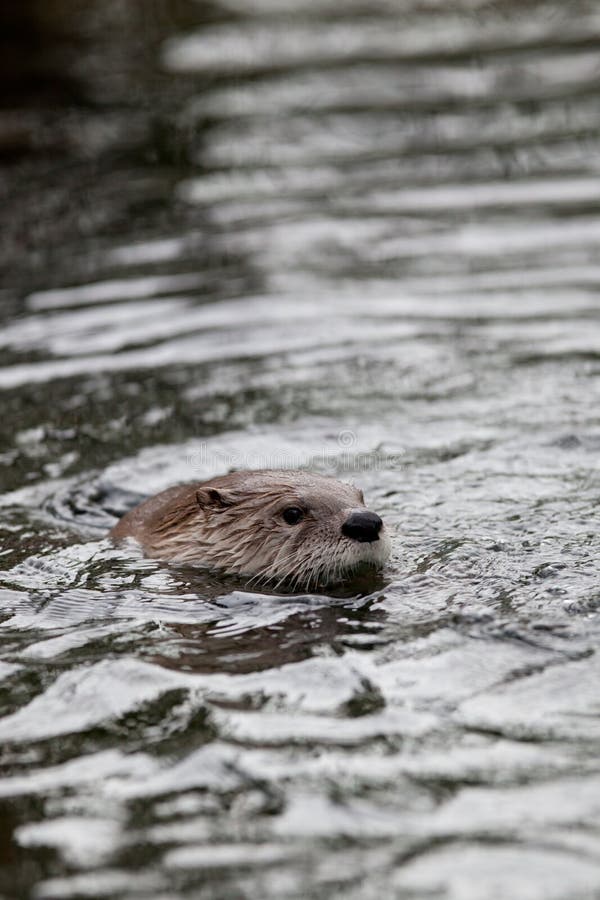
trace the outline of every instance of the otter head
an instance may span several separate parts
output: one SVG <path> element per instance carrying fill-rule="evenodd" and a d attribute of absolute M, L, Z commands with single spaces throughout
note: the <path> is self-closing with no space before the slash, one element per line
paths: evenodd
<path fill-rule="evenodd" d="M 390 555 L 390 541 L 381 518 L 365 506 L 362 492 L 353 486 L 328 477 L 297 471 L 267 471 L 235 473 L 196 486 L 197 520 L 189 524 L 197 539 L 197 561 L 218 567 L 229 573 L 276 584 L 287 582 L 297 588 L 309 589 L 319 584 L 338 581 L 363 564 L 380 567 Z"/>

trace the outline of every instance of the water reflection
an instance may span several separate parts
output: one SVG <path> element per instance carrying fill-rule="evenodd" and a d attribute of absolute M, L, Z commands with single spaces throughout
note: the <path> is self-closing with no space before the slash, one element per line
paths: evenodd
<path fill-rule="evenodd" d="M 595 844 L 598 741 L 598 375 L 598 13 L 593 3 L 376 2 L 312 0 L 299 9 L 287 0 L 61 4 L 31 1 L 0 11 L 0 153 L 4 166 L 2 224 L 0 506 L 0 706 L 3 893 L 38 897 L 273 897 L 492 896 L 544 900 L 600 890 Z M 207 572 L 164 566 L 103 539 L 115 518 L 140 498 L 169 485 L 242 466 L 299 464 L 357 481 L 395 532 L 393 559 L 384 576 L 312 596 L 257 591 Z"/>
<path fill-rule="evenodd" d="M 161 642 L 154 640 L 149 660 L 170 668 L 193 672 L 221 672 L 242 673 L 274 668 L 310 658 L 321 648 L 324 653 L 345 647 L 345 638 L 350 637 L 349 643 L 368 648 L 381 642 L 377 634 L 385 625 L 385 615 L 383 611 L 372 614 L 361 604 L 359 609 L 352 605 L 348 607 L 323 606 L 286 615 L 281 621 L 262 627 L 258 624 L 253 628 L 238 617 L 213 624 L 197 625 L 189 623 L 166 625 L 170 635 Z"/>

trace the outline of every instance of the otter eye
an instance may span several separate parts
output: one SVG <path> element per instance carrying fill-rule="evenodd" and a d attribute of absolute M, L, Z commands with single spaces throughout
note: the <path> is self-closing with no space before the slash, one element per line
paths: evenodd
<path fill-rule="evenodd" d="M 287 524 L 291 525 L 295 525 L 302 519 L 304 515 L 303 510 L 298 507 L 291 506 L 285 509 L 282 514 L 283 518 Z"/>

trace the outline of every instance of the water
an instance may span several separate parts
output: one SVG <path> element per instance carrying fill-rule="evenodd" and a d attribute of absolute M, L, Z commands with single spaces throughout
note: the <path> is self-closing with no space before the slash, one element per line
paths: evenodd
<path fill-rule="evenodd" d="M 0 118 L 2 271 L 0 502 L 1 894 L 8 898 L 346 898 L 581 900 L 600 896 L 599 653 L 600 342 L 599 11 L 596 3 L 357 2 L 263 0 L 205 5 L 181 1 L 155 4 L 48 4 L 35 22 L 50 50 L 10 94 Z M 127 554 L 106 542 L 106 530 L 136 499 L 179 481 L 262 464 L 305 466 L 355 480 L 395 533 L 392 561 L 381 577 L 347 585 L 327 596 L 251 592 L 240 582 Z"/>

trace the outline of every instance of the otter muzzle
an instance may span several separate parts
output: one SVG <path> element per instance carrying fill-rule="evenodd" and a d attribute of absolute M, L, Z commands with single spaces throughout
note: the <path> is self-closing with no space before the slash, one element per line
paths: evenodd
<path fill-rule="evenodd" d="M 379 540 L 379 535 L 383 525 L 382 519 L 375 513 L 368 510 L 357 510 L 350 513 L 350 514 L 342 526 L 342 532 L 345 536 L 362 543 L 373 542 Z"/>

